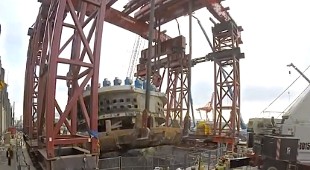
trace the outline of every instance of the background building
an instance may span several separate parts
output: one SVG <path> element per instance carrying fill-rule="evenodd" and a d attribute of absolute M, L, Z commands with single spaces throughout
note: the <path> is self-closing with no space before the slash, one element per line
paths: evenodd
<path fill-rule="evenodd" d="M 7 88 L 8 87 L 6 82 L 5 81 L 5 69 L 2 67 L 1 58 L 0 56 L 0 134 L 6 131 L 8 127 L 13 125 L 14 119 L 11 103 L 10 102 L 8 93 Z M 0 36 L 1 34 L 1 24 L 0 26 Z"/>

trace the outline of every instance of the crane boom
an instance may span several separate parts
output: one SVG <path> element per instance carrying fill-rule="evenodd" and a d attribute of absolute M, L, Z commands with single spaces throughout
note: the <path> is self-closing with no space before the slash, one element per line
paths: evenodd
<path fill-rule="evenodd" d="M 305 80 L 306 78 L 306 80 L 310 85 L 310 81 L 309 78 L 306 77 L 303 72 L 302 72 L 292 63 L 291 63 L 286 66 L 291 67 L 293 67 Z"/>

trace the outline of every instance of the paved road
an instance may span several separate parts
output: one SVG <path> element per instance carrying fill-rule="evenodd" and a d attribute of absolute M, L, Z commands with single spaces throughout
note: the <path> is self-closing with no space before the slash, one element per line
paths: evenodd
<path fill-rule="evenodd" d="M 0 148 L 0 169 L 3 170 L 1 169 L 6 170 L 16 170 L 16 158 L 15 156 L 17 155 L 14 155 L 14 159 L 13 157 L 11 164 L 12 162 L 11 166 L 8 166 L 8 159 L 6 157 L 6 151 L 7 147 L 3 146 L 1 147 Z"/>
<path fill-rule="evenodd" d="M 8 166 L 8 161 L 6 157 L 6 151 L 8 147 L 8 145 L 6 146 L 0 146 L 0 170 L 17 170 L 17 166 L 20 165 L 21 165 L 21 170 L 28 170 L 27 166 L 25 164 L 30 165 L 30 170 L 35 170 L 35 169 L 32 165 L 32 163 L 30 159 L 25 146 L 20 147 L 16 146 L 15 142 L 16 140 L 14 139 L 10 141 L 13 146 L 14 150 L 14 156 L 11 163 L 12 163 L 11 166 Z M 18 160 L 16 159 L 18 156 Z"/>

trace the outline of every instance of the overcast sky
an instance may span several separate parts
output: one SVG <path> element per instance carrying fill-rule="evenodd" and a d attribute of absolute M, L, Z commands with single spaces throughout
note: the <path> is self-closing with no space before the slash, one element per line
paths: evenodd
<path fill-rule="evenodd" d="M 245 54 L 246 58 L 241 61 L 241 111 L 242 115 L 246 121 L 251 117 L 257 115 L 293 81 L 298 75 L 295 70 L 287 68 L 286 65 L 292 62 L 298 67 L 303 70 L 310 65 L 310 45 L 308 44 L 310 25 L 307 21 L 310 14 L 308 8 L 310 5 L 310 0 L 295 0 L 294 2 L 287 0 L 228 0 L 223 2 L 223 6 L 229 6 L 231 15 L 237 23 L 243 27 L 242 38 L 244 43 L 240 48 Z M 40 4 L 35 0 L 0 0 L 0 23 L 2 27 L 2 32 L 0 36 L 0 52 L 3 67 L 7 70 L 6 73 L 9 85 L 9 96 L 11 100 L 16 102 L 16 115 L 22 115 L 23 111 L 23 98 L 24 76 L 28 41 L 27 30 L 35 21 Z M 125 78 L 136 35 L 109 24 L 105 22 L 102 49 L 100 76 L 100 82 L 106 77 L 112 80 L 116 77 Z M 213 67 L 212 63 L 202 63 L 193 68 L 192 88 L 194 104 L 195 108 L 205 105 L 210 99 L 213 89 Z M 276 111 L 283 111 L 290 102 L 307 86 L 307 82 L 302 78 L 272 106 L 268 110 Z M 193 57 L 200 57 L 210 52 L 210 49 L 197 23 L 194 20 L 193 29 Z M 210 37 L 211 24 L 209 20 L 210 14 L 205 8 L 195 12 L 195 14 L 202 22 Z M 173 37 L 178 35 L 178 29 L 175 21 L 164 26 L 168 34 Z M 179 18 L 181 33 L 186 36 L 188 35 L 188 17 Z M 120 0 L 121 4 L 128 1 Z M 287 74 L 290 69 L 293 74 Z M 310 76 L 310 70 L 305 74 Z"/>

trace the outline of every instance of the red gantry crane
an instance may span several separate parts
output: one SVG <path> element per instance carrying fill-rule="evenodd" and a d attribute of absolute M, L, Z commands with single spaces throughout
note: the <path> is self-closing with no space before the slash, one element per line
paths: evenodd
<path fill-rule="evenodd" d="M 191 74 L 192 58 L 191 17 L 190 22 L 189 54 L 185 54 L 185 37 L 181 36 L 175 38 L 171 38 L 158 28 L 162 25 L 179 17 L 187 14 L 191 16 L 193 11 L 206 7 L 218 21 L 212 29 L 213 35 L 213 45 L 214 51 L 207 56 L 208 60 L 214 61 L 215 81 L 215 128 L 214 135 L 219 136 L 223 135 L 221 122 L 225 121 L 228 127 L 233 131 L 239 129 L 240 105 L 240 94 L 239 59 L 243 57 L 239 49 L 241 28 L 237 26 L 219 0 L 155 0 L 155 6 L 151 7 L 149 0 L 130 0 L 121 12 L 112 6 L 118 0 L 40 0 L 41 6 L 35 24 L 28 30 L 29 42 L 25 75 L 23 125 L 28 147 L 35 153 L 42 166 L 48 169 L 56 169 L 63 166 L 63 161 L 71 161 L 75 159 L 82 159 L 69 165 L 73 168 L 79 168 L 87 165 L 95 168 L 95 158 L 99 151 L 97 135 L 98 121 L 98 81 L 99 67 L 101 52 L 103 26 L 105 21 L 137 34 L 146 39 L 152 36 L 154 50 L 150 51 L 151 48 L 142 51 L 142 56 L 139 62 L 137 76 L 152 77 L 154 84 L 160 86 L 163 78 L 158 71 L 163 68 L 168 72 L 168 85 L 167 92 L 169 101 L 167 107 L 167 120 L 179 119 L 182 125 L 183 111 L 186 111 L 185 122 L 189 120 L 189 104 L 191 93 Z M 77 109 L 79 105 L 82 109 L 83 114 L 88 126 L 90 136 L 79 135 L 77 131 Z M 87 82 L 91 83 L 90 105 L 86 106 L 82 94 Z M 64 82 L 67 86 L 68 94 L 63 94 L 57 86 Z M 67 103 L 62 103 L 55 97 L 58 95 L 68 95 Z M 230 110 L 231 120 L 225 120 L 222 114 L 222 110 Z M 68 128 L 69 135 L 59 135 L 60 128 L 64 125 Z M 222 101 L 226 96 L 233 102 L 228 106 L 224 106 Z M 63 74 L 60 65 L 68 66 L 68 72 Z M 64 36 L 64 28 L 72 30 L 72 34 Z M 146 66 L 148 60 L 153 69 L 147 71 Z M 228 95 L 228 87 L 232 87 L 233 95 Z M 148 27 L 153 21 L 154 29 Z M 150 15 L 154 16 L 154 20 L 149 21 Z M 57 112 L 60 116 L 57 121 L 55 117 Z M 223 78 L 223 72 L 228 76 Z M 54 159 L 61 156 L 63 159 Z M 160 58 L 163 54 L 167 57 Z M 69 51 L 66 55 L 63 51 Z M 76 155 L 74 158 L 69 155 Z M 134 12 L 134 17 L 130 15 Z M 63 109 L 60 105 L 64 105 Z"/>
<path fill-rule="evenodd" d="M 212 93 L 211 100 L 204 106 L 197 109 L 196 110 L 200 112 L 201 111 L 205 111 L 206 116 L 206 120 L 208 120 L 209 119 L 207 114 L 213 110 L 213 105 L 214 93 Z"/>

